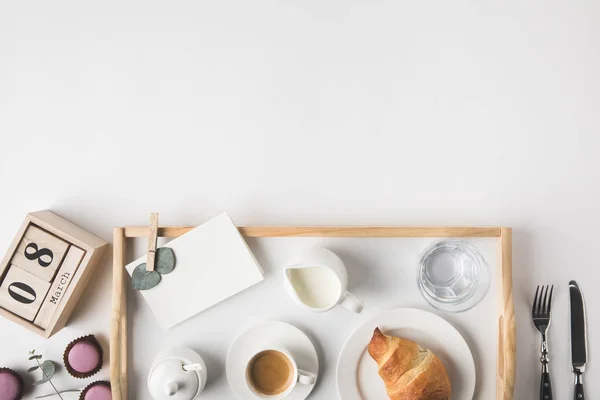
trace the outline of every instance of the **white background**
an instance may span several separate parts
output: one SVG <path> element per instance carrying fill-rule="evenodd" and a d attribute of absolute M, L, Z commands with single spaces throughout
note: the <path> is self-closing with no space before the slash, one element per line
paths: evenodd
<path fill-rule="evenodd" d="M 2 186 L 0 248 L 7 248 L 26 212 L 49 208 L 110 241 L 113 226 L 146 223 L 149 211 L 160 210 L 163 223 L 196 224 L 227 210 L 238 224 L 420 224 L 502 225 L 514 227 L 514 296 L 519 333 L 516 400 L 537 397 L 539 380 L 538 337 L 529 319 L 530 303 L 537 283 L 557 284 L 550 341 L 556 398 L 572 396 L 569 348 L 568 279 L 579 279 L 588 303 L 590 350 L 589 377 L 593 376 L 600 320 L 596 248 L 600 206 L 599 178 L 600 36 L 600 3 L 593 1 L 351 1 L 189 1 L 19 2 L 3 0 L 0 4 L 0 178 Z M 26 352 L 33 348 L 58 360 L 67 342 L 80 333 L 107 332 L 110 297 L 110 263 L 108 258 L 73 317 L 71 325 L 47 342 L 4 320 L 0 321 L 0 364 L 23 370 L 27 367 Z M 600 391 L 599 380 L 587 379 L 588 393 Z M 314 399 L 329 399 L 326 389 Z M 493 364 L 481 368 L 493 374 Z M 143 382 L 142 370 L 133 377 Z"/>

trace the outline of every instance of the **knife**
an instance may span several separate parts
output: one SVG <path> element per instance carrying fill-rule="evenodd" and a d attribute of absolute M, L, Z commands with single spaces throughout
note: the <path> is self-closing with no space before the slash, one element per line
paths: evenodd
<path fill-rule="evenodd" d="M 587 344 L 585 306 L 581 291 L 576 281 L 573 280 L 569 282 L 570 299 L 571 321 L 571 344 L 572 370 L 575 376 L 575 400 L 585 400 L 582 376 L 585 370 L 585 366 L 587 361 Z"/>

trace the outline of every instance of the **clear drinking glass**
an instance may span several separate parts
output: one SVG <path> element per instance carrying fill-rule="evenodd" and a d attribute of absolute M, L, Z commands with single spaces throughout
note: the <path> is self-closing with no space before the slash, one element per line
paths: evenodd
<path fill-rule="evenodd" d="M 419 264 L 417 277 L 419 290 L 425 299 L 434 307 L 443 311 L 458 312 L 466 311 L 480 302 L 488 291 L 490 283 L 490 272 L 489 267 L 482 255 L 475 247 L 463 241 L 444 241 L 433 244 L 423 254 Z"/>

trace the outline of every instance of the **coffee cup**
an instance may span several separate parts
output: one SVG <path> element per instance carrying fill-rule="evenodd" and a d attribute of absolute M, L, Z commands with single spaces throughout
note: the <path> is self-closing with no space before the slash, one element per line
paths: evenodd
<path fill-rule="evenodd" d="M 296 362 L 290 352 L 283 348 L 271 347 L 256 352 L 248 361 L 246 367 L 246 383 L 248 387 L 257 399 L 279 400 L 285 398 L 293 391 L 297 384 L 306 385 L 311 385 L 315 383 L 317 378 L 315 374 L 306 371 L 300 370 L 297 366 Z"/>
<path fill-rule="evenodd" d="M 306 251 L 300 255 L 297 260 L 284 269 L 284 276 L 285 288 L 291 297 L 300 305 L 312 311 L 319 312 L 328 311 L 339 305 L 359 314 L 363 308 L 363 302 L 347 291 L 348 277 L 346 268 L 342 260 L 331 250 L 324 248 L 317 248 Z"/>

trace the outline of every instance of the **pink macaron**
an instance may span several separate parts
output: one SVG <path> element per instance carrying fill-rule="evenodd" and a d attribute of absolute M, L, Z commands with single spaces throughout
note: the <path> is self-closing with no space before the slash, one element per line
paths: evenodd
<path fill-rule="evenodd" d="M 0 370 L 0 400 L 18 400 L 22 399 L 22 395 L 23 389 L 24 384 L 21 376 L 11 369 L 2 367 Z"/>
<path fill-rule="evenodd" d="M 79 400 L 111 400 L 112 396 L 110 383 L 106 381 L 96 381 L 87 386 L 81 393 Z"/>
<path fill-rule="evenodd" d="M 96 338 L 92 334 L 79 338 L 71 342 L 67 347 L 63 356 L 63 361 L 68 372 L 73 376 L 81 379 L 90 377 L 97 373 L 101 368 L 103 363 L 103 353 L 102 348 Z"/>

